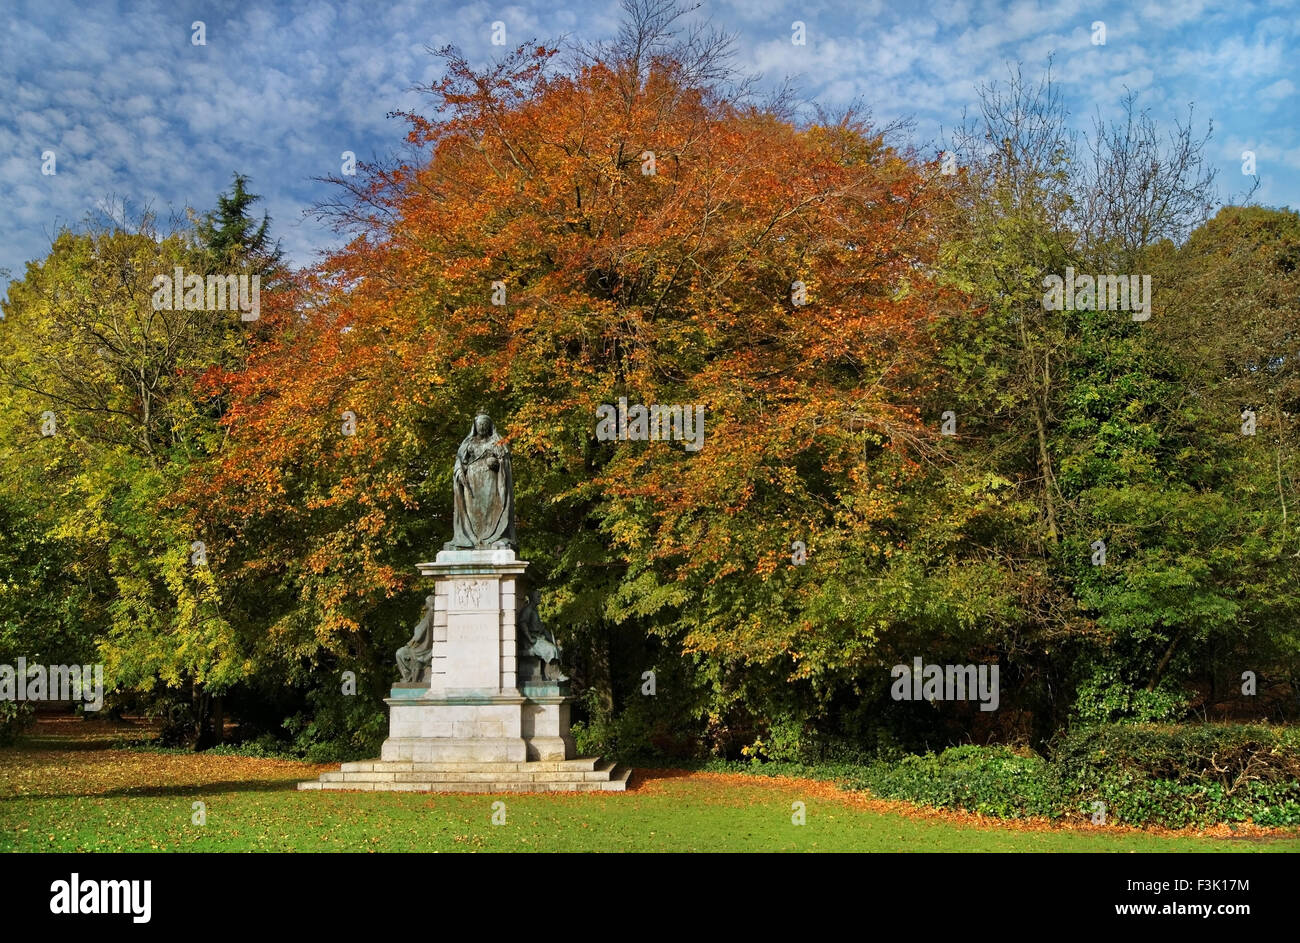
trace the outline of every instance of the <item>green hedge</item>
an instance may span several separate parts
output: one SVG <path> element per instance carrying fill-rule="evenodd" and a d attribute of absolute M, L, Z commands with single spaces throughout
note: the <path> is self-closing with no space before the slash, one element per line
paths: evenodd
<path fill-rule="evenodd" d="M 962 746 L 892 762 L 876 762 L 847 773 L 843 778 L 850 788 L 865 788 L 878 797 L 910 800 L 933 806 L 1013 818 L 1032 816 L 1055 818 L 1094 813 L 1096 801 L 1104 803 L 1108 822 L 1179 827 L 1250 821 L 1265 826 L 1300 826 L 1300 729 L 1259 725 L 1135 725 L 1113 724 L 1074 729 L 1057 738 L 1047 758 L 1005 747 Z"/>
<path fill-rule="evenodd" d="M 1110 818 L 1131 823 L 1155 823 L 1173 827 L 1253 820 L 1256 824 L 1274 826 L 1300 825 L 1300 729 L 1259 725 L 1132 725 L 1114 724 L 1070 730 L 1053 745 L 1051 768 L 1063 793 L 1074 801 L 1076 809 L 1104 801 Z"/>
<path fill-rule="evenodd" d="M 1060 815 L 1061 804 L 1046 762 L 1039 756 L 1018 754 L 1007 747 L 982 747 L 969 745 L 951 748 L 939 754 L 912 755 L 895 762 L 878 762 L 865 767 L 848 782 L 854 788 L 865 788 L 878 797 L 911 800 L 938 807 L 964 810 L 1010 818 Z"/>

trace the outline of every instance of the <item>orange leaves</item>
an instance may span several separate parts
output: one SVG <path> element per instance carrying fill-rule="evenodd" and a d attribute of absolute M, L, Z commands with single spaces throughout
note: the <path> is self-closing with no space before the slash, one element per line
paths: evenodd
<path fill-rule="evenodd" d="M 594 526 L 609 557 L 656 570 L 654 582 L 727 605 L 741 578 L 763 586 L 784 581 L 790 539 L 821 527 L 827 555 L 863 543 L 890 546 L 891 488 L 909 473 L 901 459 L 923 435 L 914 406 L 927 384 L 928 325 L 942 297 L 927 275 L 936 242 L 935 198 L 916 169 L 861 126 L 801 127 L 685 85 L 670 62 L 637 77 L 614 63 L 595 62 L 571 75 L 554 74 L 549 50 L 522 50 L 481 75 L 450 54 L 446 77 L 431 88 L 440 119 L 408 115 L 412 139 L 429 145 L 430 161 L 370 172 L 339 221 L 358 229 L 358 237 L 298 280 L 292 310 L 273 321 L 242 373 L 210 379 L 231 401 L 231 448 L 210 493 L 233 531 L 267 535 L 244 562 L 259 573 L 278 565 L 301 577 L 311 607 L 328 612 L 328 632 L 345 630 L 363 596 L 396 592 L 406 578 L 412 546 L 433 547 L 446 526 L 441 467 L 474 408 L 491 407 L 519 460 L 520 511 L 565 543 Z M 704 408 L 703 448 L 687 452 L 680 442 L 596 442 L 595 409 L 621 397 L 639 404 Z M 773 659 L 791 650 L 790 632 L 769 613 L 739 627 L 726 614 L 707 617 L 689 642 Z M 339 433 L 344 409 L 355 415 L 355 435 Z"/>

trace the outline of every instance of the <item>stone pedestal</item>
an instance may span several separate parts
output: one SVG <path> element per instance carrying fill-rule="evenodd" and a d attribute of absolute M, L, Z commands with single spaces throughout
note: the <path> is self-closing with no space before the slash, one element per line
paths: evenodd
<path fill-rule="evenodd" d="M 519 688 L 516 673 L 516 620 L 526 594 L 526 561 L 517 560 L 512 550 L 443 551 L 434 562 L 417 564 L 422 575 L 433 577 L 435 602 L 431 661 L 426 684 L 398 684 L 386 701 L 390 708 L 390 733 L 382 748 L 381 760 L 425 763 L 554 761 L 572 759 L 576 753 L 569 729 L 570 698 L 566 686 L 549 683 Z"/>
<path fill-rule="evenodd" d="M 528 564 L 509 551 L 442 551 L 433 563 L 418 564 L 421 573 L 435 580 L 431 662 L 425 680 L 395 685 L 386 701 L 390 708 L 390 730 L 379 759 L 342 764 L 339 769 L 298 785 L 298 790 L 389 791 L 498 793 L 515 792 L 620 792 L 627 789 L 631 770 L 596 757 L 578 758 L 570 732 L 570 700 L 567 684 L 535 679 L 520 681 L 516 673 L 516 617 L 525 600 L 524 574 Z"/>

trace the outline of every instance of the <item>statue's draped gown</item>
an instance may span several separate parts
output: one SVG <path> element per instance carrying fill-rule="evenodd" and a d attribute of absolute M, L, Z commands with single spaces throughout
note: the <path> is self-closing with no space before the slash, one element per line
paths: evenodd
<path fill-rule="evenodd" d="M 412 637 L 397 653 L 397 660 L 403 682 L 420 682 L 424 666 L 430 665 L 432 658 L 433 633 L 431 629 L 435 610 L 432 596 L 426 600 L 425 607 L 421 618 L 412 631 Z"/>
<path fill-rule="evenodd" d="M 518 618 L 518 624 L 525 643 L 525 648 L 528 654 L 538 657 L 545 663 L 560 659 L 561 653 L 548 635 L 533 602 L 528 600 Z"/>
<path fill-rule="evenodd" d="M 446 549 L 485 549 L 500 544 L 516 547 L 513 505 L 513 482 L 509 452 L 489 421 L 489 432 L 481 437 L 474 426 L 458 448 L 453 479 L 454 505 L 454 536 Z"/>

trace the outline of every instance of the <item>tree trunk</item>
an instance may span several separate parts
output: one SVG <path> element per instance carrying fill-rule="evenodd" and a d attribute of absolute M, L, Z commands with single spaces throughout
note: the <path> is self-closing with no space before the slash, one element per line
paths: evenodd
<path fill-rule="evenodd" d="M 1184 632 L 1180 630 L 1171 641 L 1168 647 L 1146 687 L 1147 692 L 1153 691 L 1161 676 L 1162 676 L 1170 661 L 1178 643 Z"/>
<path fill-rule="evenodd" d="M 1038 438 L 1039 458 L 1044 480 L 1044 499 L 1049 539 L 1054 546 L 1058 541 L 1058 531 L 1054 501 L 1056 489 L 1052 464 L 1048 447 L 1046 429 L 1046 418 L 1051 392 L 1050 365 L 1050 351 L 1045 349 L 1042 383 L 1042 397 L 1035 396 L 1035 420 Z"/>

